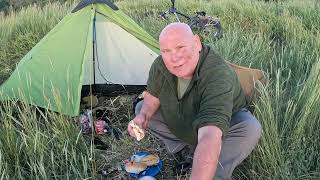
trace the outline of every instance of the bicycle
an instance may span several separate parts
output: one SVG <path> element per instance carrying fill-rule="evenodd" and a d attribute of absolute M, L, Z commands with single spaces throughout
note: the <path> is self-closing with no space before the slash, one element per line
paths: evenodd
<path fill-rule="evenodd" d="M 168 19 L 168 14 L 173 14 L 178 22 L 183 22 L 179 19 L 183 19 L 180 17 L 187 19 L 186 25 L 187 24 L 190 26 L 193 31 L 198 31 L 203 32 L 206 34 L 212 34 L 213 36 L 213 40 L 218 40 L 222 38 L 223 36 L 223 30 L 219 18 L 215 17 L 208 16 L 207 17 L 206 12 L 202 11 L 196 12 L 195 16 L 190 16 L 179 12 L 175 6 L 175 0 L 171 0 L 171 5 L 170 9 L 164 12 L 160 12 L 159 16 L 163 19 L 169 20 Z"/>

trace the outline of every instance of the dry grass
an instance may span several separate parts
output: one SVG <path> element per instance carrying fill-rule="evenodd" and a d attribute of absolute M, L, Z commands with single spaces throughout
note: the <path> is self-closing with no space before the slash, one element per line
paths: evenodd
<path fill-rule="evenodd" d="M 173 171 L 173 167 L 175 163 L 175 160 L 173 156 L 167 153 L 165 148 L 161 141 L 149 132 L 148 131 L 144 139 L 139 142 L 129 136 L 127 132 L 127 125 L 129 121 L 133 118 L 132 101 L 135 95 L 122 95 L 124 96 L 110 97 L 99 97 L 99 105 L 93 108 L 93 112 L 96 109 L 100 109 L 104 111 L 111 123 L 110 125 L 121 130 L 122 132 L 122 136 L 120 140 L 117 140 L 112 134 L 94 135 L 94 137 L 98 138 L 105 143 L 109 147 L 106 149 L 94 149 L 95 154 L 97 170 L 99 172 L 104 171 L 108 172 L 116 167 L 124 161 L 122 160 L 128 159 L 132 155 L 138 152 L 146 152 L 159 155 L 160 159 L 164 161 L 163 169 L 157 176 L 157 178 L 162 179 L 186 179 L 186 176 L 177 176 Z M 98 175 L 101 177 L 107 177 L 107 179 L 136 179 L 131 177 L 124 171 L 114 171 L 105 175 Z M 93 136 L 90 135 L 83 135 L 89 144 Z"/>

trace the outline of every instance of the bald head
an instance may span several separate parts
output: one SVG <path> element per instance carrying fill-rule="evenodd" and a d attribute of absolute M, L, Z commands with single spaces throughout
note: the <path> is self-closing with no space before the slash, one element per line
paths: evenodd
<path fill-rule="evenodd" d="M 194 36 L 194 35 L 191 29 L 188 24 L 175 22 L 168 25 L 161 31 L 159 38 L 159 42 L 162 41 L 169 36 L 180 35 L 186 38 L 193 38 Z"/>
<path fill-rule="evenodd" d="M 198 62 L 199 58 L 199 53 L 202 47 L 200 39 L 197 35 L 194 35 L 191 29 L 187 24 L 183 23 L 171 23 L 164 28 L 161 32 L 159 38 L 159 42 L 161 55 L 165 65 L 170 72 L 178 77 L 186 79 L 191 79 L 192 76 Z"/>

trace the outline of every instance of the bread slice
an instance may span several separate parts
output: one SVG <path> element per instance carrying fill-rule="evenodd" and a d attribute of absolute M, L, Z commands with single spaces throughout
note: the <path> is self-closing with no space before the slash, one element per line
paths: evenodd
<path fill-rule="evenodd" d="M 129 173 L 133 173 L 137 174 L 143 171 L 147 168 L 147 165 L 146 164 L 133 161 L 129 161 L 123 166 L 125 166 L 125 170 Z"/>
<path fill-rule="evenodd" d="M 158 155 L 155 154 L 151 154 L 146 156 L 142 158 L 141 158 L 139 162 L 142 163 L 146 164 L 148 166 L 153 166 L 159 163 L 160 159 L 159 159 Z"/>
<path fill-rule="evenodd" d="M 139 141 L 144 138 L 145 134 L 144 130 L 142 129 L 136 124 L 131 120 L 129 123 L 129 124 L 133 129 L 133 131 L 135 134 L 137 141 Z"/>

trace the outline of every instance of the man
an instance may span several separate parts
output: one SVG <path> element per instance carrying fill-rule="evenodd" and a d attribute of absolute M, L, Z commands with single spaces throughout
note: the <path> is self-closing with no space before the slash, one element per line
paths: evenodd
<path fill-rule="evenodd" d="M 147 85 L 147 91 L 144 96 L 144 101 L 136 106 L 136 116 L 132 121 L 140 127 L 144 129 L 149 127 L 152 132 L 163 141 L 170 153 L 176 153 L 182 150 L 186 145 L 195 146 L 190 180 L 230 179 L 234 168 L 248 156 L 258 141 L 261 133 L 261 125 L 249 111 L 245 109 L 246 105 L 245 97 L 243 93 L 238 79 L 234 71 L 208 46 L 202 44 L 199 37 L 193 34 L 189 26 L 183 23 L 172 23 L 165 27 L 160 34 L 159 39 L 161 55 L 155 60 L 150 70 Z M 128 131 L 131 136 L 135 137 L 132 126 L 128 126 Z"/>

